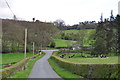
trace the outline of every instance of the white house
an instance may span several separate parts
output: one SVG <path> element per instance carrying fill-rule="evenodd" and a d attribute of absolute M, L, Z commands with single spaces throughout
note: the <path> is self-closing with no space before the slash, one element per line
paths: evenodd
<path fill-rule="evenodd" d="M 72 46 L 72 50 L 80 50 L 81 48 L 80 49 L 80 44 L 76 44 Z"/>

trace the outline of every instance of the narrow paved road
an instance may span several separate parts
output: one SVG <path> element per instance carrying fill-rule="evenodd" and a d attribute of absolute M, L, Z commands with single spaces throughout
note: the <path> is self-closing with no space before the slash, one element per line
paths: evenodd
<path fill-rule="evenodd" d="M 56 74 L 56 73 L 51 67 L 48 61 L 48 58 L 53 54 L 51 53 L 55 50 L 41 50 L 43 51 L 47 54 L 46 55 L 40 59 L 35 63 L 31 72 L 28 78 L 59 78 L 61 77 Z"/>

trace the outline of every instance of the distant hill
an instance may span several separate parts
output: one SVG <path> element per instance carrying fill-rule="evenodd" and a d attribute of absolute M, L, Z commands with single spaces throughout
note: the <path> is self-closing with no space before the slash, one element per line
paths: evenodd
<path fill-rule="evenodd" d="M 96 29 L 96 28 L 98 24 L 96 23 L 89 23 L 87 24 L 78 24 L 71 26 L 62 26 L 57 28 L 61 30 L 65 30 L 78 29 Z"/>

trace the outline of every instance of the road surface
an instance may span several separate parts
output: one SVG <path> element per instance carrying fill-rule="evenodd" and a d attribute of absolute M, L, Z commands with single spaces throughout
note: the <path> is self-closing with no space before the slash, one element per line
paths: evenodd
<path fill-rule="evenodd" d="M 60 75 L 59 77 L 56 73 L 51 67 L 48 61 L 48 59 L 52 54 L 53 51 L 56 51 L 54 50 L 41 50 L 46 53 L 46 55 L 40 59 L 35 63 L 31 72 L 28 78 L 59 78 L 60 80 Z M 62 80 L 62 79 L 61 78 L 61 80 Z"/>

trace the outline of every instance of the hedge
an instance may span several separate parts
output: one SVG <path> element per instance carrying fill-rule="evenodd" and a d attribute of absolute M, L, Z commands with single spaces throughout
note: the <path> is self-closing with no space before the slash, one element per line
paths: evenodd
<path fill-rule="evenodd" d="M 119 68 L 120 64 L 118 64 L 120 63 L 116 64 L 110 63 L 112 64 L 109 63 L 105 64 L 101 63 L 103 64 L 98 64 L 92 63 L 94 64 L 82 63 L 77 63 L 68 61 L 57 56 L 56 57 L 57 52 L 54 52 L 52 56 L 50 58 L 56 61 L 56 63 L 60 66 L 73 73 L 74 74 L 76 74 L 85 78 L 118 78 L 118 76 L 120 76 L 118 73 L 120 72 Z"/>
<path fill-rule="evenodd" d="M 0 75 L 0 80 L 1 78 L 5 78 L 9 77 L 17 72 L 18 72 L 24 69 L 24 67 L 29 60 L 35 58 L 41 54 L 38 54 L 33 56 L 20 61 L 20 62 L 17 63 L 12 66 L 8 67 L 4 69 L 0 69 L 0 73 L 2 73 L 2 75 Z"/>

